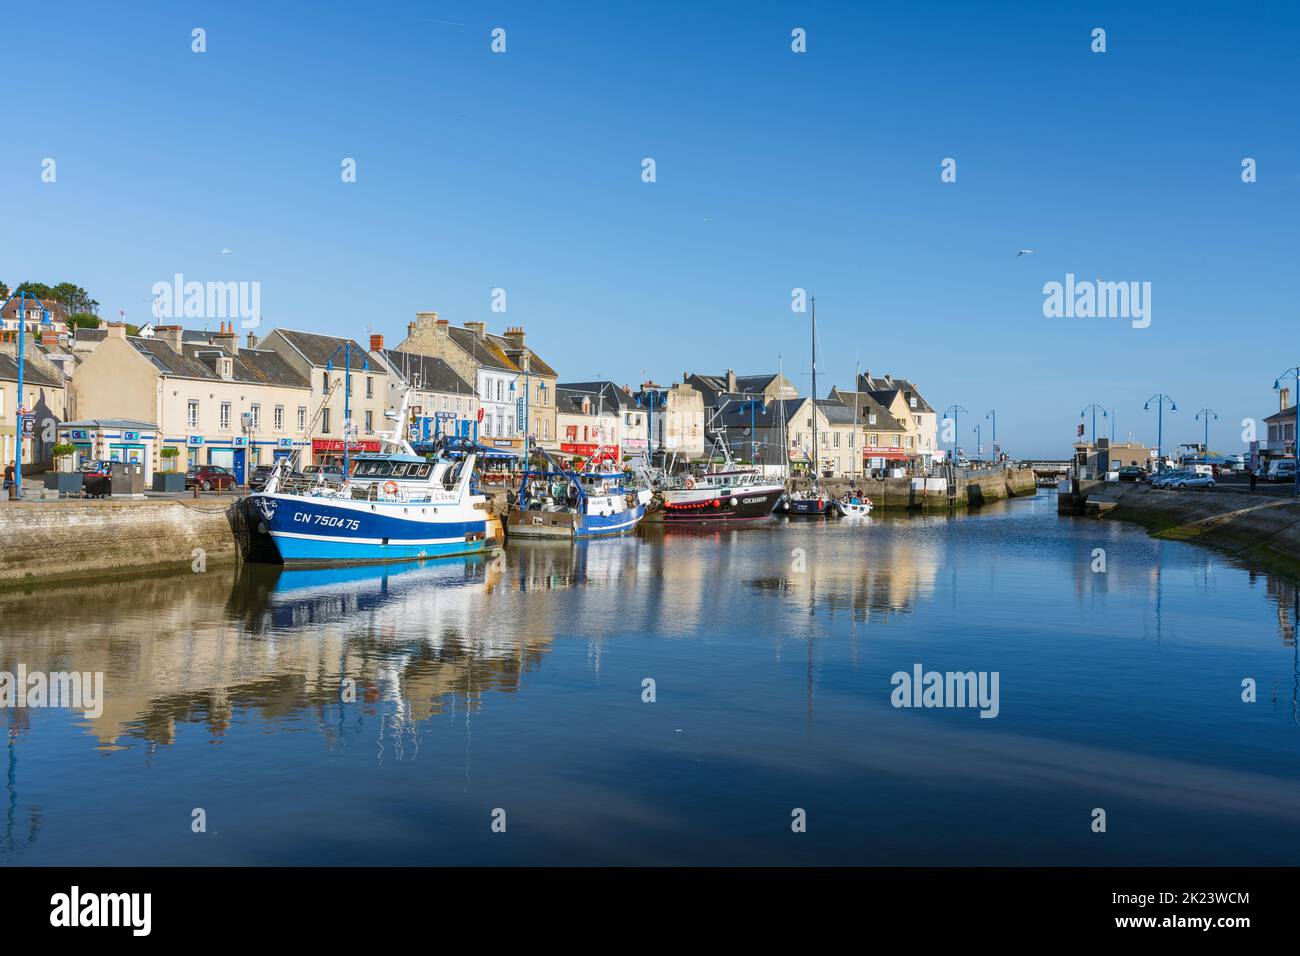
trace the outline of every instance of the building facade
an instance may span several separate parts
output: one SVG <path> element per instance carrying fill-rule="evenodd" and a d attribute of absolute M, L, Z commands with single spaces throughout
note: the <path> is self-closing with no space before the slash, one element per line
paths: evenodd
<path fill-rule="evenodd" d="M 277 328 L 265 337 L 258 348 L 275 352 L 309 387 L 304 431 L 309 444 L 310 462 L 318 464 L 341 463 L 346 453 L 381 451 L 380 433 L 390 431 L 393 426 L 385 417 L 390 394 L 387 367 L 372 361 L 368 351 L 352 339 Z"/>
<path fill-rule="evenodd" d="M 706 452 L 704 395 L 692 385 L 683 382 L 664 389 L 652 383 L 644 383 L 636 397 L 641 407 L 654 412 L 651 433 L 654 454 L 689 459 L 701 458 Z"/>
<path fill-rule="evenodd" d="M 308 381 L 272 349 L 239 348 L 236 334 L 225 328 L 209 336 L 209 343 L 184 341 L 181 326 L 160 326 L 153 338 L 128 337 L 122 323 L 109 324 L 106 336 L 80 363 L 71 385 L 79 420 L 131 420 L 156 426 L 158 441 L 145 442 L 143 427 L 138 441 L 121 445 L 122 460 L 146 464 L 150 472 L 184 470 L 188 467 L 209 464 L 228 468 L 242 484 L 253 467 L 307 448 L 312 396 Z M 164 456 L 165 448 L 176 450 Z"/>
<path fill-rule="evenodd" d="M 442 358 L 463 380 L 474 383 L 482 413 L 479 434 L 480 444 L 522 452 L 526 436 L 548 448 L 558 450 L 555 392 L 558 374 L 527 345 L 523 327 L 512 327 L 503 335 L 489 334 L 484 322 L 466 322 L 463 327 L 454 326 L 434 312 L 420 312 L 408 327 L 406 338 L 395 350 Z"/>
<path fill-rule="evenodd" d="M 0 457 L 5 465 L 14 460 L 20 441 L 24 473 L 48 469 L 53 463 L 52 449 L 57 440 L 57 426 L 67 419 L 67 391 L 64 378 L 24 354 L 22 396 L 18 392 L 18 367 L 16 355 L 0 351 Z M 20 409 L 27 413 L 20 418 Z M 29 346 L 25 343 L 25 354 Z"/>
<path fill-rule="evenodd" d="M 621 440 L 622 428 L 622 416 L 618 407 L 603 402 L 600 394 L 559 384 L 556 390 L 557 406 L 558 450 L 562 457 L 596 461 L 601 467 L 621 468 L 622 454 Z"/>
<path fill-rule="evenodd" d="M 473 385 L 460 377 L 442 358 L 384 348 L 382 335 L 371 335 L 370 354 L 374 364 L 387 370 L 387 410 L 395 414 L 400 408 L 404 391 L 409 389 L 407 431 L 408 440 L 418 444 L 431 442 L 446 436 L 463 437 L 477 442 L 479 398 Z"/>

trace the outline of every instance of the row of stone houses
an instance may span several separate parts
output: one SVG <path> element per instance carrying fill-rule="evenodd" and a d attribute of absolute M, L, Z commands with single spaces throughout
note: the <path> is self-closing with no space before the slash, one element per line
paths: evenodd
<path fill-rule="evenodd" d="M 149 473 L 205 465 L 225 466 L 242 481 L 256 467 L 297 452 L 299 463 L 333 463 L 345 453 L 378 450 L 381 432 L 392 431 L 403 394 L 407 392 L 407 435 L 418 444 L 451 435 L 472 439 L 504 458 L 520 456 L 527 441 L 564 456 L 601 459 L 612 465 L 652 452 L 666 460 L 700 459 L 724 436 L 735 457 L 774 466 L 785 462 L 849 475 L 890 462 L 927 457 L 935 452 L 935 413 L 909 381 L 861 375 L 855 390 L 832 389 L 827 399 L 807 400 L 783 375 L 687 374 L 667 388 L 648 380 L 636 388 L 607 381 L 559 382 L 555 367 L 532 350 L 520 326 L 494 335 L 481 321 L 455 326 L 434 312 L 419 312 L 395 348 L 374 333 L 365 347 L 353 339 L 283 328 L 242 338 L 226 323 L 213 333 L 163 324 L 130 336 L 121 322 L 61 335 L 50 328 L 25 340 L 24 407 L 58 428 L 27 435 L 23 457 L 32 471 L 49 464 L 55 439 L 75 446 L 77 460 L 113 458 L 143 462 Z M 0 443 L 8 461 L 23 424 L 17 420 L 15 332 L 0 331 Z M 813 448 L 812 420 L 819 436 Z"/>

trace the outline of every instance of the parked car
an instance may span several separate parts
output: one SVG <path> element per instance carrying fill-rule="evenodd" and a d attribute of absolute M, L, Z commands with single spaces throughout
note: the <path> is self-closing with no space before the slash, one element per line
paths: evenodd
<path fill-rule="evenodd" d="M 325 481 L 331 483 L 343 483 L 345 476 L 342 467 L 335 465 L 306 465 L 302 470 L 304 477 L 314 480 L 322 476 Z"/>
<path fill-rule="evenodd" d="M 1169 482 L 1166 486 L 1177 489 L 1198 487 L 1203 488 L 1212 488 L 1216 485 L 1213 476 L 1194 472 L 1184 474 Z"/>
<path fill-rule="evenodd" d="M 230 471 L 221 466 L 209 465 L 204 465 L 191 468 L 186 472 L 185 481 L 185 489 L 189 490 L 196 487 L 205 491 L 216 488 L 221 489 L 232 487 L 236 484 L 235 477 Z"/>
<path fill-rule="evenodd" d="M 253 491 L 260 491 L 264 489 L 267 481 L 274 471 L 274 465 L 258 465 L 254 469 L 248 479 L 248 488 Z"/>
<path fill-rule="evenodd" d="M 1146 473 L 1140 466 L 1121 466 L 1118 470 L 1118 479 L 1122 482 L 1135 482 L 1144 480 Z"/>
<path fill-rule="evenodd" d="M 1189 477 L 1190 473 L 1181 469 L 1172 469 L 1160 473 L 1152 477 L 1151 482 L 1151 487 L 1160 488 L 1170 487 L 1173 482 L 1181 478 Z"/>

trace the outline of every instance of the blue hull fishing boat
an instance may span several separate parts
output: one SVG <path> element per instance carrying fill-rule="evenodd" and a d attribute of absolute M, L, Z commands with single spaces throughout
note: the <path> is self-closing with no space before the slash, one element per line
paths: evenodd
<path fill-rule="evenodd" d="M 415 455 L 397 431 L 382 437 L 384 451 L 356 455 L 342 484 L 330 484 L 321 473 L 315 480 L 289 477 L 287 460 L 277 467 L 262 491 L 243 499 L 250 540 L 245 553 L 250 560 L 269 560 L 289 563 L 378 562 L 477 553 L 487 548 L 487 499 L 473 487 L 475 456 L 472 452 L 459 460 L 443 455 L 430 459 Z M 405 420 L 405 398 L 397 422 Z"/>
<path fill-rule="evenodd" d="M 507 519 L 506 531 L 509 537 L 582 539 L 631 533 L 643 518 L 652 493 L 649 489 L 631 490 L 625 487 L 623 474 L 576 471 L 564 468 L 542 449 L 539 453 L 549 467 L 542 471 L 525 471 L 517 500 Z"/>

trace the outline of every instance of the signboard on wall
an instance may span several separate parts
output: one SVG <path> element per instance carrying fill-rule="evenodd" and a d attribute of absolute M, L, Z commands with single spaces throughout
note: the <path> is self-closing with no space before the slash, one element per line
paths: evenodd
<path fill-rule="evenodd" d="M 200 435 L 188 435 L 186 441 L 187 447 L 197 447 L 203 445 L 203 437 Z"/>
<path fill-rule="evenodd" d="M 129 442 L 136 442 L 140 441 L 140 433 L 137 431 L 124 431 L 122 435 L 122 440 Z"/>

